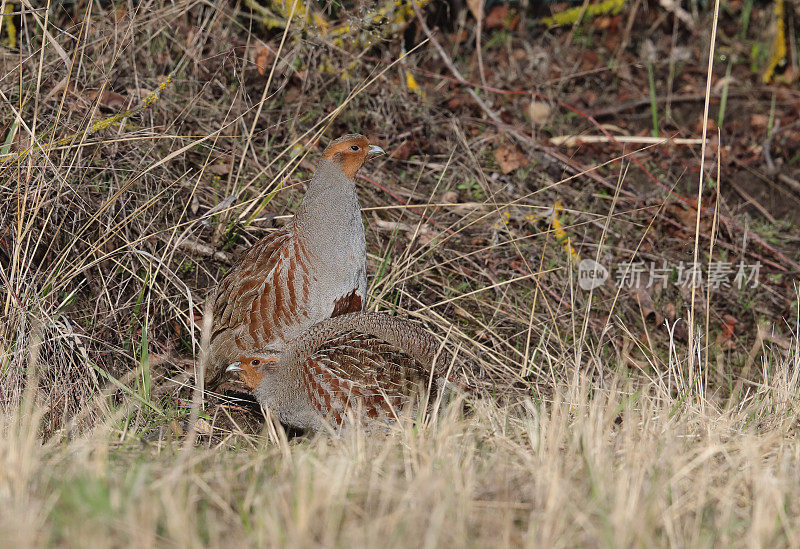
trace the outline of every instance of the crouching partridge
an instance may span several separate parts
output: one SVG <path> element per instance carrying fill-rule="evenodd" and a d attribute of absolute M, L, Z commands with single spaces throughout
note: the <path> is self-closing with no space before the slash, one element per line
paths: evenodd
<path fill-rule="evenodd" d="M 219 384 L 228 364 L 236 360 L 244 351 L 266 347 L 279 350 L 284 348 L 285 342 L 300 335 L 304 330 L 323 319 L 351 312 L 362 311 L 366 300 L 366 245 L 360 207 L 355 190 L 354 176 L 370 155 L 384 152 L 361 135 L 349 134 L 334 140 L 325 150 L 292 223 L 258 241 L 226 275 L 217 287 L 213 307 L 214 313 L 207 384 L 212 388 Z"/>
<path fill-rule="evenodd" d="M 403 411 L 420 389 L 431 388 L 430 405 L 446 382 L 450 360 L 435 338 L 421 327 L 384 314 L 360 312 L 327 319 L 315 325 L 281 349 L 266 348 L 243 354 L 226 369 L 237 372 L 262 406 L 275 415 L 284 425 L 317 431 L 332 427 L 338 430 L 348 423 L 348 412 L 359 421 L 366 423 L 394 418 Z"/>

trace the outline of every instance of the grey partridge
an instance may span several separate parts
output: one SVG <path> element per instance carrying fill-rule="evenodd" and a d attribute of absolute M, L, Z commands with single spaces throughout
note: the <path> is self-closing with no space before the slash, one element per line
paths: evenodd
<path fill-rule="evenodd" d="M 285 342 L 298 336 L 307 328 L 326 318 L 363 310 L 366 299 L 366 245 L 360 207 L 355 189 L 354 177 L 369 155 L 383 153 L 383 149 L 371 144 L 363 135 L 347 134 L 331 142 L 325 150 L 294 219 L 285 227 L 268 235 L 251 247 L 219 283 L 214 298 L 209 367 L 206 379 L 209 387 L 214 388 L 222 379 L 227 365 L 236 360 L 244 351 L 265 347 L 281 349 Z"/>
<path fill-rule="evenodd" d="M 237 372 L 262 406 L 270 410 L 285 425 L 302 429 L 323 430 L 330 426 L 338 430 L 347 423 L 348 411 L 358 420 L 366 424 L 392 418 L 403 411 L 420 388 L 431 387 L 430 403 L 448 380 L 449 355 L 441 350 L 436 339 L 420 326 L 380 313 L 359 312 L 328 319 L 313 326 L 282 349 L 267 348 L 243 354 L 226 369 Z"/>

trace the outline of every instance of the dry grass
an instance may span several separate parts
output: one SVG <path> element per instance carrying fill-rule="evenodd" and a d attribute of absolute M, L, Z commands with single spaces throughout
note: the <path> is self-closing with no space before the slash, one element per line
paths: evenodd
<path fill-rule="evenodd" d="M 533 141 L 472 104 L 461 87 L 441 78 L 425 81 L 425 97 L 409 91 L 403 66 L 437 64 L 437 50 L 426 43 L 406 55 L 398 39 L 379 26 L 350 44 L 330 39 L 298 21 L 285 32 L 265 30 L 262 19 L 233 3 L 153 0 L 112 6 L 102 1 L 24 13 L 18 20 L 20 50 L 0 49 L 0 482 L 0 539 L 11 545 L 487 545 L 798 545 L 797 470 L 798 343 L 797 294 L 779 280 L 736 296 L 683 289 L 654 296 L 658 304 L 675 304 L 683 319 L 693 302 L 700 333 L 694 347 L 647 319 L 647 313 L 624 291 L 611 284 L 590 294 L 577 287 L 573 253 L 624 265 L 638 258 L 676 260 L 684 236 L 654 231 L 669 193 L 629 188 L 631 151 L 600 160 L 587 176 L 575 174 L 576 165 L 539 155 Z M 369 250 L 371 308 L 425 321 L 465 363 L 480 393 L 447 405 L 441 415 L 395 426 L 387 437 L 351 432 L 340 438 L 287 438 L 209 394 L 199 437 L 184 435 L 196 379 L 204 297 L 243 249 L 288 219 L 297 206 L 323 140 L 352 130 L 370 134 L 391 151 L 411 151 L 368 164 L 359 183 Z M 569 76 L 548 80 L 549 64 L 562 53 L 557 40 L 535 44 L 513 36 L 483 53 L 508 60 L 494 79 L 560 96 Z M 755 338 L 739 338 L 726 350 L 713 343 L 724 312 L 735 312 L 758 326 Z M 511 143 L 538 161 L 504 176 L 493 153 Z M 530 96 L 486 94 L 483 106 L 501 113 L 526 112 Z M 754 244 L 731 236 L 727 220 L 715 250 L 750 258 Z M 785 310 L 792 321 L 766 328 L 763 311 Z M 552 121 L 554 135 L 576 132 L 567 116 Z M 700 253 L 713 256 L 692 217 Z M 349 15 L 355 29 L 371 27 L 359 13 Z M 454 44 L 445 45 L 457 64 L 468 65 Z"/>
<path fill-rule="evenodd" d="M 269 438 L 232 434 L 219 443 L 186 449 L 170 438 L 145 445 L 115 425 L 103 425 L 71 441 L 42 444 L 38 432 L 41 411 L 29 410 L 0 419 L 0 536 L 8 544 L 180 546 L 361 546 L 372 547 L 497 545 L 568 546 L 795 546 L 800 541 L 797 422 L 800 364 L 796 353 L 793 362 L 776 363 L 767 385 L 752 388 L 741 405 L 722 410 L 694 401 L 675 402 L 659 385 L 643 385 L 611 375 L 602 387 L 582 376 L 558 388 L 553 401 L 538 404 L 528 398 L 504 407 L 488 399 L 471 402 L 464 414 L 460 402 L 453 403 L 435 420 L 398 426 L 387 437 L 352 432 L 337 440 L 324 437 L 270 443 Z"/>

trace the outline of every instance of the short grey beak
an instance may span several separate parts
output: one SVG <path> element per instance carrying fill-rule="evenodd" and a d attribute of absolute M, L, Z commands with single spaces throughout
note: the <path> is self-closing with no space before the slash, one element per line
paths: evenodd
<path fill-rule="evenodd" d="M 386 154 L 384 150 L 380 147 L 375 145 L 369 145 L 368 155 Z"/>
<path fill-rule="evenodd" d="M 244 369 L 240 367 L 241 363 L 237 361 L 231 364 L 226 368 L 226 372 L 232 372 L 241 371 Z"/>

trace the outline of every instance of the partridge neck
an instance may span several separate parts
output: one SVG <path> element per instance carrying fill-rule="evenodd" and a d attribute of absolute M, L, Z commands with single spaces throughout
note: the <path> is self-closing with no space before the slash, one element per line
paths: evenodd
<path fill-rule="evenodd" d="M 356 194 L 354 181 L 345 175 L 338 165 L 327 159 L 322 159 L 309 185 L 307 192 L 295 217 L 295 223 L 302 233 L 304 238 L 330 244 L 341 236 L 350 236 L 350 228 L 357 229 L 361 226 L 360 208 Z"/>

